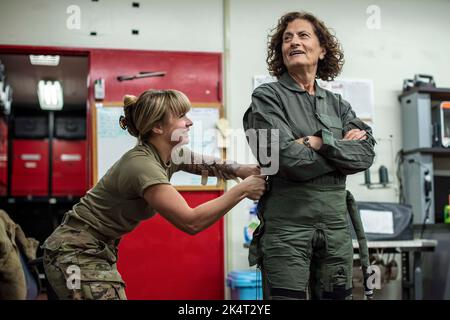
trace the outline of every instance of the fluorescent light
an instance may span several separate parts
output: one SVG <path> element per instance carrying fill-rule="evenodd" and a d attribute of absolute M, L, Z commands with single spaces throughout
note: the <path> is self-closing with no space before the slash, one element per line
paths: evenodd
<path fill-rule="evenodd" d="M 56 66 L 59 64 L 60 56 L 58 55 L 30 55 L 30 61 L 32 65 L 54 66 Z"/>
<path fill-rule="evenodd" d="M 63 107 L 63 92 L 62 87 L 59 81 L 48 81 L 40 80 L 38 84 L 38 96 L 41 109 L 46 110 L 61 110 Z"/>

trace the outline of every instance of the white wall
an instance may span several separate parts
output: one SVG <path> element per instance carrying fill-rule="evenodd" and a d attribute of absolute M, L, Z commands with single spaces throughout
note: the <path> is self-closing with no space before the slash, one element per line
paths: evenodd
<path fill-rule="evenodd" d="M 242 115 L 250 103 L 253 75 L 267 74 L 267 68 L 265 63 L 267 34 L 271 28 L 275 27 L 278 19 L 281 15 L 290 11 L 306 10 L 311 12 L 323 20 L 329 27 L 333 28 L 344 49 L 346 62 L 340 78 L 364 78 L 373 80 L 375 105 L 374 116 L 374 135 L 380 140 L 377 146 L 377 156 L 372 171 L 372 182 L 378 182 L 378 167 L 383 164 L 388 168 L 390 179 L 395 180 L 394 154 L 402 147 L 400 109 L 397 96 L 401 90 L 403 79 L 410 78 L 416 73 L 427 73 L 433 75 L 438 87 L 450 87 L 450 61 L 448 54 L 450 50 L 450 21 L 447 16 L 450 11 L 450 1 L 438 0 L 425 2 L 420 0 L 370 1 L 353 0 L 341 1 L 323 0 L 319 1 L 291 0 L 230 0 L 228 29 L 229 44 L 225 48 L 229 53 L 226 96 L 227 100 L 227 115 L 233 127 L 242 127 Z M 232 253 L 228 264 L 231 269 L 247 267 L 247 250 L 242 247 L 242 231 L 248 217 L 243 211 L 248 204 L 242 204 L 228 217 L 230 230 L 229 246 Z M 359 201 L 398 201 L 396 184 L 390 189 L 369 190 L 359 185 L 365 180 L 362 173 L 349 177 L 348 187 Z M 381 16 L 381 28 L 377 30 L 369 30 L 365 24 L 369 16 L 365 11 L 369 5 L 379 5 Z M 236 154 L 243 155 L 245 151 L 241 150 Z"/>
<path fill-rule="evenodd" d="M 116 48 L 158 50 L 195 51 L 218 52 L 223 51 L 223 16 L 221 0 L 193 0 L 189 1 L 177 0 L 164 1 L 158 0 L 137 0 L 140 4 L 140 8 L 132 8 L 132 1 L 116 0 L 102 0 L 95 2 L 88 0 L 35 0 L 31 1 L 23 0 L 0 0 L 0 44 L 83 47 L 98 48 Z M 72 5 L 79 6 L 81 17 L 80 29 L 68 29 L 67 22 L 73 14 L 67 14 L 67 8 Z M 139 36 L 132 35 L 131 29 L 139 29 Z M 91 31 L 96 31 L 98 36 L 90 36 Z"/>

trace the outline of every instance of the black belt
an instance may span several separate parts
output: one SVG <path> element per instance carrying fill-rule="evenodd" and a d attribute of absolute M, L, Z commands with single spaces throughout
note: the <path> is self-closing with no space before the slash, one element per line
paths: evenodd
<path fill-rule="evenodd" d="M 84 230 L 91 234 L 93 237 L 106 243 L 110 243 L 115 241 L 112 239 L 107 237 L 100 233 L 85 222 L 82 221 L 67 214 L 65 214 L 61 225 L 67 225 L 75 229 L 80 230 Z"/>
<path fill-rule="evenodd" d="M 286 189 L 293 190 L 300 188 L 305 188 L 317 186 L 323 188 L 329 188 L 333 190 L 345 190 L 345 176 L 337 176 L 325 175 L 306 181 L 295 181 L 276 176 L 271 176 L 270 183 L 271 187 L 275 190 L 282 190 Z"/>

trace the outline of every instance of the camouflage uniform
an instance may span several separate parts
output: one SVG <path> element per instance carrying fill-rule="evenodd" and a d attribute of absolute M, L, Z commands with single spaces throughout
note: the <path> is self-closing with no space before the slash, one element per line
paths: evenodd
<path fill-rule="evenodd" d="M 209 157 L 204 159 L 204 163 L 190 164 L 164 163 L 155 147 L 150 144 L 140 144 L 127 152 L 114 164 L 94 187 L 66 214 L 62 223 L 43 244 L 45 273 L 53 290 L 59 299 L 126 299 L 124 283 L 116 267 L 118 244 L 123 235 L 132 231 L 140 222 L 153 216 L 155 212 L 151 205 L 143 198 L 147 187 L 158 184 L 170 184 L 169 180 L 174 172 L 181 170 L 196 174 L 217 176 L 221 178 L 232 179 L 236 178 L 235 172 L 240 166 L 235 163 L 225 163 L 220 160 Z M 182 159 L 195 156 L 197 161 L 200 162 L 198 155 L 185 151 Z M 71 273 L 75 270 L 80 270 L 79 275 Z"/>
<path fill-rule="evenodd" d="M 125 284 L 120 275 L 116 267 L 117 255 L 117 247 L 118 241 L 103 242 L 92 235 L 93 231 L 85 228 L 75 228 L 68 225 L 63 220 L 63 224 L 56 229 L 53 235 L 46 240 L 44 259 L 44 266 L 46 275 L 54 291 L 59 299 L 78 299 L 122 300 L 126 299 L 125 288 Z M 74 272 L 74 268 L 80 268 L 79 279 L 78 274 Z M 66 215 L 65 220 L 69 217 Z"/>
<path fill-rule="evenodd" d="M 27 238 L 20 226 L 13 221 L 5 211 L 0 209 L 0 300 L 18 300 L 27 299 L 27 281 L 21 260 L 21 255 L 25 260 L 25 264 L 36 259 L 36 253 L 39 245 L 38 241 L 32 238 Z"/>

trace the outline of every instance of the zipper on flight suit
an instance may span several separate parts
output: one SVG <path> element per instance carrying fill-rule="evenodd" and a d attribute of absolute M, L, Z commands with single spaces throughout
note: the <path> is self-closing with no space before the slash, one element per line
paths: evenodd
<path fill-rule="evenodd" d="M 321 117 L 317 110 L 317 97 L 315 94 L 313 98 L 314 100 L 312 101 L 311 97 L 308 92 L 307 94 L 308 94 L 310 99 L 309 100 L 313 107 L 314 111 L 314 115 L 317 120 L 326 128 L 329 130 L 330 130 L 329 125 L 324 122 Z M 316 124 L 316 132 L 322 129 Z"/>

